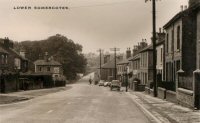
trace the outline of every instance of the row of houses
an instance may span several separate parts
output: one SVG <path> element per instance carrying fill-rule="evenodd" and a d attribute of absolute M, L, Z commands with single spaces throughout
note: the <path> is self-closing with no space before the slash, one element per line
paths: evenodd
<path fill-rule="evenodd" d="M 16 91 L 23 90 L 34 89 L 50 87 L 57 86 L 64 86 L 65 84 L 65 77 L 63 76 L 63 72 L 62 65 L 58 62 L 48 56 L 48 53 L 45 53 L 44 58 L 36 60 L 35 62 L 31 61 L 30 60 L 26 58 L 26 54 L 25 50 L 22 49 L 19 53 L 14 50 L 14 43 L 6 37 L 5 39 L 0 39 L 0 92 L 3 93 Z"/>
<path fill-rule="evenodd" d="M 195 107 L 200 108 L 200 0 L 189 0 L 189 7 L 175 15 L 170 21 L 163 26 L 164 31 L 160 30 L 160 31 L 156 33 L 156 64 L 158 93 L 158 97 L 184 105 L 190 107 Z M 150 94 L 153 94 L 153 48 L 152 44 L 148 45 L 146 39 L 141 39 L 143 40 L 133 47 L 132 51 L 129 47 L 126 52 L 126 57 L 123 59 L 117 58 L 117 77 L 122 83 L 126 81 L 128 75 L 129 87 L 135 90 L 137 90 L 135 86 L 136 85 L 140 86 L 139 90 L 143 90 Z M 109 59 L 111 60 L 102 66 L 101 80 L 102 79 L 108 80 L 108 78 L 113 76 L 115 69 L 113 59 Z"/>

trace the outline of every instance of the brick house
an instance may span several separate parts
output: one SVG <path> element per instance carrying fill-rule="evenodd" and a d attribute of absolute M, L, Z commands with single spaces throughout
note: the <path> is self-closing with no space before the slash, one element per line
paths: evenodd
<path fill-rule="evenodd" d="M 8 52 L 6 52 L 0 45 L 0 92 L 3 93 L 5 92 L 5 81 L 3 77 L 5 72 L 6 69 L 7 71 L 8 67 Z"/>
<path fill-rule="evenodd" d="M 18 81 L 19 77 L 21 73 L 24 73 L 28 71 L 28 61 L 25 57 L 21 55 L 17 52 L 14 49 L 13 42 L 7 38 L 3 39 L 0 39 L 0 45 L 1 51 L 5 51 L 4 52 L 1 56 L 1 63 L 2 65 L 1 70 L 3 74 L 3 76 L 1 80 L 1 84 L 3 85 L 1 90 L 4 90 L 1 92 L 7 92 L 16 91 L 18 90 L 20 85 Z M 3 70 L 2 68 L 3 66 Z"/>
<path fill-rule="evenodd" d="M 7 52 L 9 53 L 8 62 L 7 60 L 8 64 L 9 67 L 7 68 L 11 71 L 20 72 L 27 72 L 28 70 L 28 59 L 25 58 L 25 55 L 21 55 L 26 53 L 22 52 L 24 53 L 21 54 L 15 51 L 14 49 L 14 45 L 13 41 L 12 41 L 7 38 L 3 39 L 1 39 L 0 42 L 1 47 Z"/>
<path fill-rule="evenodd" d="M 102 80 L 106 80 L 110 81 L 114 79 L 115 73 L 115 59 L 109 55 L 105 55 L 104 59 L 107 59 L 105 63 L 103 64 L 101 68 L 102 68 L 101 71 L 101 78 Z M 120 55 L 121 56 L 116 56 L 116 64 L 124 57 Z M 117 68 L 116 69 L 117 71 Z"/>
<path fill-rule="evenodd" d="M 45 59 L 41 59 L 37 60 L 34 62 L 35 66 L 35 73 L 39 73 L 44 74 L 44 73 L 49 74 L 51 74 L 53 79 L 55 80 L 59 80 L 59 79 L 63 78 L 63 71 L 62 64 L 56 61 L 52 58 L 49 58 L 48 54 L 46 51 L 44 58 Z"/>
<path fill-rule="evenodd" d="M 128 60 L 131 56 L 131 51 L 129 47 L 126 52 L 126 57 L 127 58 L 123 59 L 117 63 L 117 75 L 119 80 L 123 83 L 125 83 L 126 79 L 126 75 L 129 74 L 130 70 L 129 72 L 129 61 Z M 127 77 L 130 78 L 130 76 Z"/>
<path fill-rule="evenodd" d="M 148 61 L 145 61 L 147 55 L 146 50 L 149 51 L 147 50 L 148 44 L 146 43 L 146 39 L 144 39 L 139 43 L 137 44 L 139 45 L 135 45 L 133 50 L 132 57 L 131 57 L 127 60 L 129 60 L 129 69 L 132 73 L 132 78 L 131 80 L 137 79 L 138 80 L 142 83 L 140 84 L 146 84 L 147 78 L 146 80 L 147 76 L 145 79 L 145 76 L 142 71 L 145 69 L 143 69 L 144 67 L 144 61 L 146 66 L 146 62 Z"/>
<path fill-rule="evenodd" d="M 199 85 L 200 79 L 200 77 L 195 78 L 196 80 L 195 82 L 194 78 L 194 74 L 193 72 L 198 69 L 199 63 L 199 57 L 198 53 L 200 48 L 198 44 L 199 32 L 199 23 L 200 19 L 199 15 L 200 7 L 200 0 L 190 0 L 189 3 L 189 8 L 184 10 L 180 12 L 171 19 L 168 23 L 164 25 L 164 29 L 166 30 L 165 51 L 165 80 L 174 82 L 176 85 L 176 91 L 177 91 L 176 95 L 178 103 L 191 107 L 195 107 L 195 101 L 197 101 L 199 95 L 199 91 L 194 91 L 200 89 Z"/>
<path fill-rule="evenodd" d="M 150 45 L 140 51 L 139 54 L 140 52 L 140 68 L 139 73 L 140 71 L 140 77 L 139 79 L 141 80 L 141 84 L 143 84 L 149 86 L 150 86 L 150 83 L 153 82 L 153 58 L 152 60 L 153 54 L 153 49 L 152 45 Z"/>
<path fill-rule="evenodd" d="M 157 38 L 156 43 L 156 60 L 157 58 L 156 63 L 157 77 L 157 81 L 161 81 L 160 82 L 164 80 L 164 71 L 165 73 L 164 68 L 164 59 L 165 61 L 164 56 L 164 47 L 165 37 L 165 33 L 161 32 L 161 28 L 159 33 L 156 33 Z"/>

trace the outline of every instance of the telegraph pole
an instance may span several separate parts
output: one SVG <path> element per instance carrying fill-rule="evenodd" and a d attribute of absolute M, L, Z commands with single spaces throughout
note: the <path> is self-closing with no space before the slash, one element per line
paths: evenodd
<path fill-rule="evenodd" d="M 156 73 L 157 75 L 156 66 L 156 0 L 152 0 L 152 18 L 153 30 L 153 38 L 152 42 L 153 46 L 153 78 L 154 92 L 154 97 L 157 97 L 157 78 Z M 151 1 L 151 0 L 145 0 L 145 2 L 150 1 Z"/>
<path fill-rule="evenodd" d="M 116 81 L 117 77 L 117 72 L 116 59 L 116 52 L 120 50 L 119 48 L 113 47 L 115 48 L 110 48 L 111 51 L 114 51 L 114 67 L 115 65 L 114 70 L 114 78 Z"/>
<path fill-rule="evenodd" d="M 101 78 L 101 68 L 102 70 L 101 64 L 101 60 L 102 62 L 101 58 L 103 50 L 101 49 L 97 50 L 97 52 L 101 53 L 99 54 L 100 56 L 100 80 Z"/>

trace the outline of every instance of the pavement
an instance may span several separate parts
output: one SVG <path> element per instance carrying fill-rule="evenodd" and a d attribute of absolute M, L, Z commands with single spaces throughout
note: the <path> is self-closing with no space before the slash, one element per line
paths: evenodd
<path fill-rule="evenodd" d="M 13 93 L 0 94 L 0 106 L 6 104 L 17 103 L 23 101 L 29 100 L 37 97 L 42 96 L 53 93 L 61 91 L 67 90 L 71 88 L 71 86 L 68 86 L 64 87 L 58 87 L 45 89 L 29 90 L 25 91 L 11 92 Z"/>
<path fill-rule="evenodd" d="M 129 89 L 129 92 L 125 92 L 125 88 L 122 88 L 120 92 L 116 91 L 112 91 L 107 87 L 100 87 L 97 85 L 89 85 L 89 75 L 78 82 L 62 88 L 56 88 L 37 90 L 20 92 L 7 94 L 7 96 L 20 97 L 31 98 L 31 99 L 22 103 L 0 104 L 0 123 L 134 123 L 196 123 L 200 123 L 200 111 L 192 110 L 166 101 L 161 99 L 155 98 L 142 92 L 134 92 Z"/>
<path fill-rule="evenodd" d="M 174 103 L 169 102 L 165 100 L 153 97 L 149 95 L 145 94 L 145 92 L 136 92 L 129 90 L 126 94 L 130 96 L 137 105 L 149 118 L 153 120 L 157 123 L 200 123 L 200 110 L 193 110 Z"/>

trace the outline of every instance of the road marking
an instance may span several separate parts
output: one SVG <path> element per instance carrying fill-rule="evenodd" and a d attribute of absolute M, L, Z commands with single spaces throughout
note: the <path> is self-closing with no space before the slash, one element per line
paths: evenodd
<path fill-rule="evenodd" d="M 46 113 L 50 114 L 49 113 L 53 112 L 53 110 L 50 110 Z"/>

